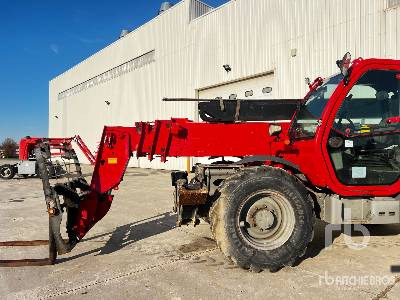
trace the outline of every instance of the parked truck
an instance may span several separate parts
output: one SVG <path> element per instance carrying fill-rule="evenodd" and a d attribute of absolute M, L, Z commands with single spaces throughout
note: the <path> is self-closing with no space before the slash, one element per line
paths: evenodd
<path fill-rule="evenodd" d="M 41 138 L 28 136 L 20 140 L 18 153 L 19 157 L 19 161 L 14 164 L 6 164 L 0 165 L 0 179 L 12 179 L 17 175 L 26 178 L 30 176 L 34 176 L 38 174 L 38 168 L 34 151 L 35 147 L 38 143 L 45 142 L 51 146 L 52 152 L 52 157 L 60 157 L 65 153 L 65 149 L 72 147 L 72 142 L 75 142 L 92 165 L 95 161 L 95 157 L 91 152 L 79 135 L 69 138 Z M 47 162 L 47 169 L 52 177 L 62 175 L 65 171 L 58 161 L 52 162 Z"/>

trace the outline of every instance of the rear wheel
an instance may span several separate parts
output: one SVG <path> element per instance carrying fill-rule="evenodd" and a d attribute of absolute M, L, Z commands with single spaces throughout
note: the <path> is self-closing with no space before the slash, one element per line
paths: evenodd
<path fill-rule="evenodd" d="M 6 165 L 0 166 L 0 178 L 3 179 L 7 179 L 5 180 L 11 179 L 15 176 L 16 172 L 15 167 L 11 165 L 7 164 Z"/>
<path fill-rule="evenodd" d="M 284 171 L 268 167 L 260 167 L 245 170 L 226 179 L 220 191 L 220 197 L 210 210 L 211 229 L 219 247 L 225 255 L 242 268 L 258 271 L 265 269 L 274 271 L 284 266 L 293 265 L 298 258 L 304 255 L 307 247 L 313 237 L 313 228 L 315 219 L 312 200 L 308 198 L 307 192 L 303 185 L 292 176 Z"/>

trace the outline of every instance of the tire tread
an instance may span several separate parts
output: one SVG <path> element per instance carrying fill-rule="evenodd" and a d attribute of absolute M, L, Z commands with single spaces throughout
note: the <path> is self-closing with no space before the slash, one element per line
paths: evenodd
<path fill-rule="evenodd" d="M 267 269 L 271 272 L 275 272 L 281 268 L 287 266 L 294 266 L 299 259 L 305 255 L 307 248 L 312 241 L 314 235 L 315 215 L 314 204 L 307 190 L 303 184 L 298 178 L 282 169 L 270 167 L 254 167 L 243 169 L 226 179 L 219 190 L 220 196 L 213 204 L 210 210 L 210 222 L 212 235 L 221 251 L 229 260 L 243 268 L 256 272 Z M 310 209 L 309 221 L 305 229 L 307 237 L 307 241 L 305 241 L 304 246 L 297 247 L 287 242 L 278 249 L 287 253 L 288 259 L 284 260 L 280 260 L 274 255 L 257 255 L 255 248 L 253 253 L 249 253 L 249 249 L 243 245 L 235 233 L 235 228 L 229 228 L 224 219 L 226 207 L 230 197 L 234 192 L 238 185 L 243 182 L 259 176 L 263 176 L 279 178 L 285 186 L 293 186 L 300 194 L 302 199 L 306 202 Z"/>

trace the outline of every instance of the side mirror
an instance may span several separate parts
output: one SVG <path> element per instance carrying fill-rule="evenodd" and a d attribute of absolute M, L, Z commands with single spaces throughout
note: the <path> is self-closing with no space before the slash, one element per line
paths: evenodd
<path fill-rule="evenodd" d="M 338 60 L 336 63 L 340 70 L 342 75 L 345 77 L 348 76 L 348 71 L 350 67 L 351 59 L 351 55 L 348 51 L 344 56 L 342 60 Z"/>
<path fill-rule="evenodd" d="M 310 86 L 311 82 L 310 78 L 308 77 L 306 77 L 305 80 L 305 84 L 309 86 Z"/>

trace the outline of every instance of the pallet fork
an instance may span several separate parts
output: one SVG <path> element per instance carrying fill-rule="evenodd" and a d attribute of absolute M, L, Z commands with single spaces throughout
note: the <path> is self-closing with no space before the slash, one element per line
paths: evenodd
<path fill-rule="evenodd" d="M 50 178 L 48 170 L 46 166 L 51 158 L 51 154 L 50 150 L 51 146 L 48 142 L 44 141 L 35 146 L 35 155 L 37 162 L 39 175 L 42 181 L 49 222 L 49 240 L 9 241 L 0 242 L 0 247 L 29 247 L 48 246 L 48 252 L 49 254 L 47 258 L 34 259 L 0 260 L 0 267 L 13 267 L 36 266 L 43 266 L 56 264 L 57 254 L 64 254 L 70 252 L 76 244 L 76 239 L 69 234 L 70 239 L 68 241 L 63 239 L 60 232 L 60 227 L 63 211 L 70 209 L 64 204 L 60 204 L 59 198 L 55 190 L 57 186 L 51 187 L 50 182 Z M 64 149 L 64 158 L 72 160 L 76 171 L 76 176 L 82 180 L 82 173 L 78 159 L 75 152 L 72 148 L 65 145 Z"/>

